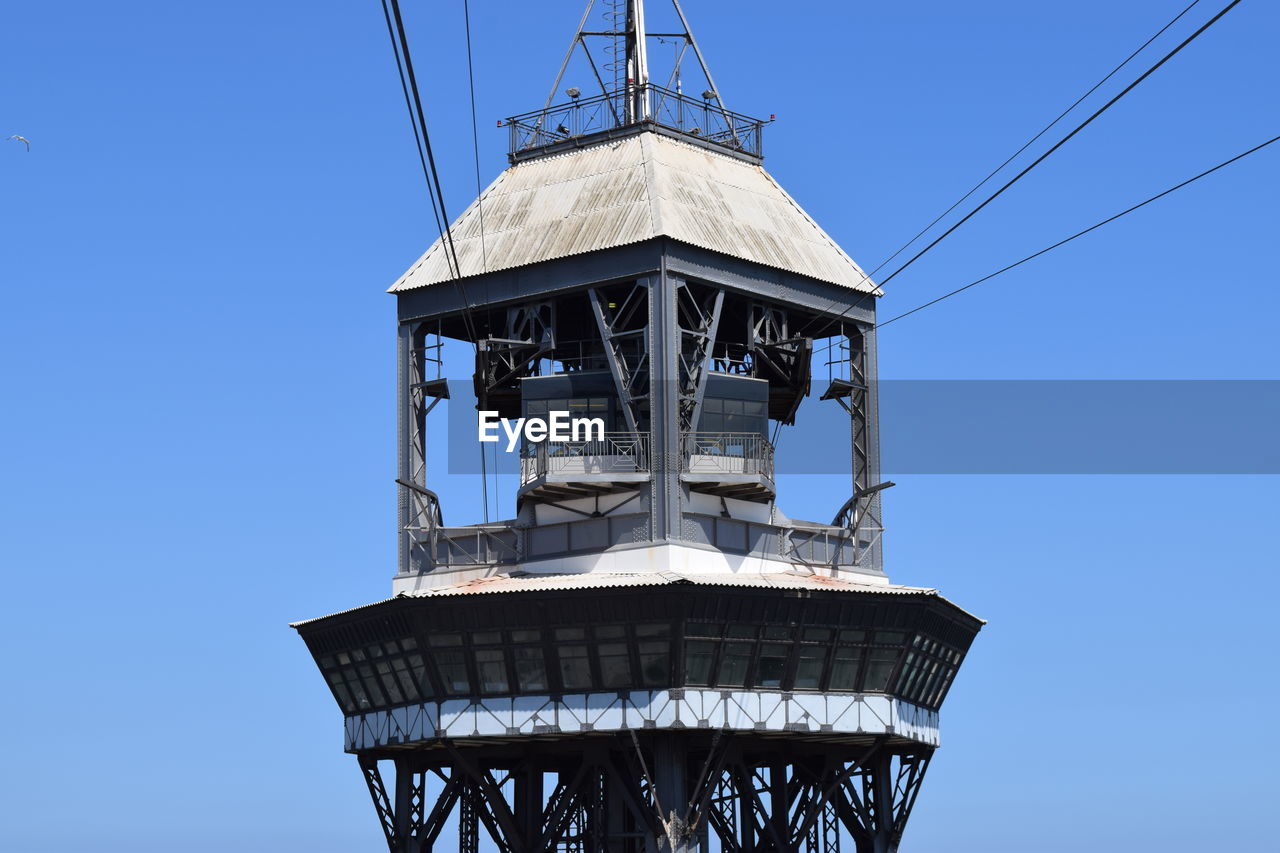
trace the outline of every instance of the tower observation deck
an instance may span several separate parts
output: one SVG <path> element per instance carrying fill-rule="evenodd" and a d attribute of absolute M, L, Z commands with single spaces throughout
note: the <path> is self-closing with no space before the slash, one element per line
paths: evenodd
<path fill-rule="evenodd" d="M 875 377 L 875 284 L 762 167 L 764 122 L 726 108 L 678 1 L 666 29 L 650 27 L 642 1 L 605 2 L 599 30 L 589 3 L 544 108 L 507 119 L 510 165 L 451 226 L 452 247 L 439 240 L 391 287 L 398 309 L 399 560 L 389 599 L 296 624 L 345 717 L 345 749 L 356 756 L 392 853 L 432 851 L 839 851 L 879 853 L 896 850 L 939 735 L 939 708 L 982 622 L 930 589 L 891 584 L 884 569 Z M 427 473 L 428 435 L 451 391 L 441 355 L 446 338 L 473 345 L 476 409 L 506 418 L 545 419 L 557 410 L 600 420 L 594 434 L 522 443 L 514 518 L 450 526 Z M 830 439 L 848 461 L 850 491 L 832 499 L 830 520 L 805 521 L 783 513 L 770 434 L 793 423 L 811 389 L 848 415 L 848 432 Z M 650 54 L 655 43 L 674 50 L 666 85 L 651 83 Z M 553 104 L 575 61 L 598 93 L 571 87 Z M 814 376 L 815 344 L 838 354 L 820 383 Z M 681 61 L 695 58 L 699 97 L 686 97 Z"/>

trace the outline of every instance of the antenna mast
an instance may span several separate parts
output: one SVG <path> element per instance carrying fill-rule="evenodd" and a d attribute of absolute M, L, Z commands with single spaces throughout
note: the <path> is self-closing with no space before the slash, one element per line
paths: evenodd
<path fill-rule="evenodd" d="M 645 12 L 643 0 L 628 0 L 626 44 L 627 44 L 628 106 L 631 121 L 636 122 L 651 118 L 648 95 L 649 78 L 646 41 Z"/>

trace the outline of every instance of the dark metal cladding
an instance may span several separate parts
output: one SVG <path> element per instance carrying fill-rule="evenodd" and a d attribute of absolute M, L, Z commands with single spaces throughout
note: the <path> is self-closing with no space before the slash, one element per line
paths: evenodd
<path fill-rule="evenodd" d="M 883 693 L 937 711 L 981 623 L 938 596 L 837 593 L 795 593 L 678 585 L 671 587 L 482 594 L 456 597 L 402 598 L 307 623 L 298 628 L 346 715 L 448 699 L 690 687 L 808 692 Z"/>

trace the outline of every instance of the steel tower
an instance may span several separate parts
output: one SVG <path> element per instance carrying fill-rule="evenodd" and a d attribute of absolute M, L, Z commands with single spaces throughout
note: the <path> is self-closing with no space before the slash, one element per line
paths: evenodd
<path fill-rule="evenodd" d="M 882 568 L 874 336 L 876 286 L 762 168 L 762 122 L 726 109 L 677 2 L 679 32 L 647 33 L 642 2 L 606 3 L 607 29 L 592 31 L 585 13 L 569 53 L 598 37 L 609 44 L 600 62 L 586 54 L 599 94 L 568 89 L 567 102 L 509 119 L 511 164 L 451 226 L 457 259 L 440 240 L 393 285 L 399 317 L 399 564 L 390 599 L 296 625 L 345 715 L 345 749 L 357 757 L 392 853 L 439 850 L 562 851 L 747 851 L 837 851 L 844 833 L 858 853 L 895 851 L 938 739 L 939 708 L 981 622 L 931 590 L 890 584 Z M 427 432 L 434 408 L 451 395 L 441 355 L 445 338 L 473 343 L 477 406 L 513 419 L 563 411 L 605 420 L 604 436 L 523 444 L 515 518 L 491 523 L 449 526 L 427 476 Z M 836 371 L 819 384 L 822 400 L 849 413 L 849 435 L 831 436 L 832 456 L 849 459 L 852 491 L 827 524 L 789 518 L 777 504 L 770 426 L 791 424 L 811 387 L 815 341 L 832 342 Z M 698 98 L 683 95 L 678 61 L 666 87 L 651 82 L 645 43 L 653 37 L 675 40 L 697 58 L 707 88 Z"/>

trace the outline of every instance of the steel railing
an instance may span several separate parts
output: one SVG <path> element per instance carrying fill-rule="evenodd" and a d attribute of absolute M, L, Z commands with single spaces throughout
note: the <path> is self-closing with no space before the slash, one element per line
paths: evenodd
<path fill-rule="evenodd" d="M 632 86 L 595 96 L 583 98 L 508 118 L 505 122 L 510 134 L 510 152 L 512 156 L 554 145 L 582 136 L 628 126 L 649 123 L 680 131 L 724 147 L 762 158 L 762 132 L 766 121 L 723 109 L 714 100 L 692 98 L 654 84 L 641 87 Z M 634 105 L 638 99 L 647 104 L 648 118 L 642 118 Z"/>
<path fill-rule="evenodd" d="M 772 481 L 774 474 L 774 456 L 773 447 L 766 437 L 758 433 L 728 433 L 688 432 L 682 434 L 682 471 L 693 474 L 732 474 L 764 477 Z"/>
<path fill-rule="evenodd" d="M 649 437 L 646 433 L 612 432 L 597 438 L 573 441 L 546 441 L 525 444 L 521 452 L 521 486 L 545 477 L 563 478 L 578 475 L 644 473 L 649 471 Z"/>

